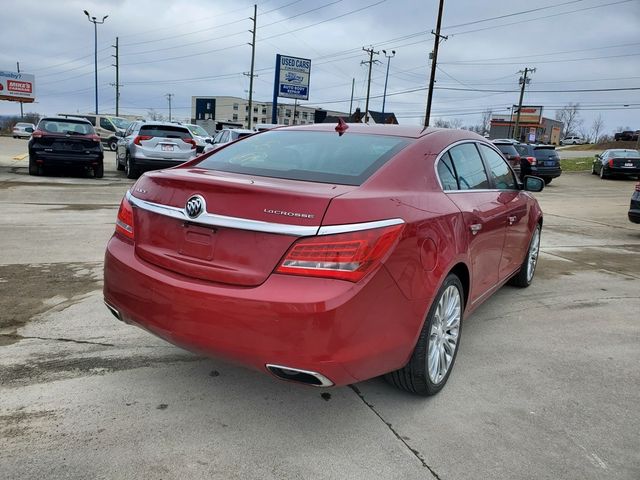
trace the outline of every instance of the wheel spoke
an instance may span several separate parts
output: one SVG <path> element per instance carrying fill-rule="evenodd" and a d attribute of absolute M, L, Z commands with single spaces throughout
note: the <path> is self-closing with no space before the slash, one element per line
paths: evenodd
<path fill-rule="evenodd" d="M 462 311 L 460 292 L 456 286 L 450 285 L 444 291 L 439 299 L 429 333 L 427 367 L 430 379 L 434 383 L 440 383 L 448 373 L 456 351 Z"/>

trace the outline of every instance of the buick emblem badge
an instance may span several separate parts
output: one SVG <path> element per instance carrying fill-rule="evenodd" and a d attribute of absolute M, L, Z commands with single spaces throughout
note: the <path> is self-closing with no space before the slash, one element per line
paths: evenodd
<path fill-rule="evenodd" d="M 197 217 L 205 211 L 205 201 L 203 197 L 199 195 L 194 195 L 187 200 L 185 208 L 185 212 L 188 217 L 193 219 Z"/>

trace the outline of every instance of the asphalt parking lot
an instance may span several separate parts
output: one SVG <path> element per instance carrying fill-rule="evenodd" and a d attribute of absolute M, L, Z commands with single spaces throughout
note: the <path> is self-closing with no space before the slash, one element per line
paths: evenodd
<path fill-rule="evenodd" d="M 0 477 L 8 479 L 43 478 L 175 479 L 194 478 L 241 479 L 363 478 L 416 479 L 640 479 L 640 226 L 628 222 L 627 211 L 635 180 L 602 180 L 586 172 L 563 174 L 537 196 L 545 213 L 540 262 L 533 285 L 525 290 L 506 286 L 465 321 L 456 367 L 444 391 L 428 400 L 397 391 L 379 378 L 341 389 L 321 390 L 280 382 L 268 376 L 180 350 L 138 329 L 117 322 L 102 304 L 101 283 L 104 246 L 111 235 L 120 199 L 132 182 L 116 171 L 114 153 L 106 152 L 104 179 L 95 179 L 72 172 L 65 176 L 28 177 L 25 141 L 0 137 L 0 442 Z"/>

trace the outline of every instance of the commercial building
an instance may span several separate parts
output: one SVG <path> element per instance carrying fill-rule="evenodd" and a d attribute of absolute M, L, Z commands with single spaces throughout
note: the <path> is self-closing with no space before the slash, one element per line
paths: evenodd
<path fill-rule="evenodd" d="M 233 125 L 246 128 L 249 122 L 249 114 L 252 118 L 252 126 L 272 123 L 272 102 L 253 101 L 252 112 L 249 112 L 248 100 L 239 97 L 227 96 L 215 96 L 197 97 L 192 97 L 191 122 L 199 125 L 211 132 L 216 129 L 216 124 Z M 277 106 L 277 124 L 284 125 L 302 125 L 316 123 L 316 114 L 320 111 L 332 116 L 349 117 L 348 113 L 329 111 L 310 106 L 279 102 Z"/>
<path fill-rule="evenodd" d="M 494 114 L 491 118 L 489 138 L 493 139 L 498 138 L 514 138 L 522 142 L 531 143 L 536 143 L 559 144 L 563 123 L 543 116 L 543 106 L 522 106 L 520 113 L 518 132 L 516 132 L 517 113 L 518 107 L 515 105 L 510 114 Z"/>

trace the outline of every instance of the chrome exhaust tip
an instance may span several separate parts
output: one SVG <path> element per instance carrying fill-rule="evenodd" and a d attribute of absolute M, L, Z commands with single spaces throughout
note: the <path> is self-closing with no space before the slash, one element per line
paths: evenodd
<path fill-rule="evenodd" d="M 116 308 L 111 305 L 105 300 L 103 300 L 105 305 L 108 309 L 118 320 L 123 321 L 124 321 L 121 314 L 120 313 Z"/>
<path fill-rule="evenodd" d="M 266 364 L 266 367 L 269 372 L 280 379 L 317 387 L 329 387 L 334 385 L 334 383 L 322 374 L 315 372 L 285 366 L 270 364 Z"/>

